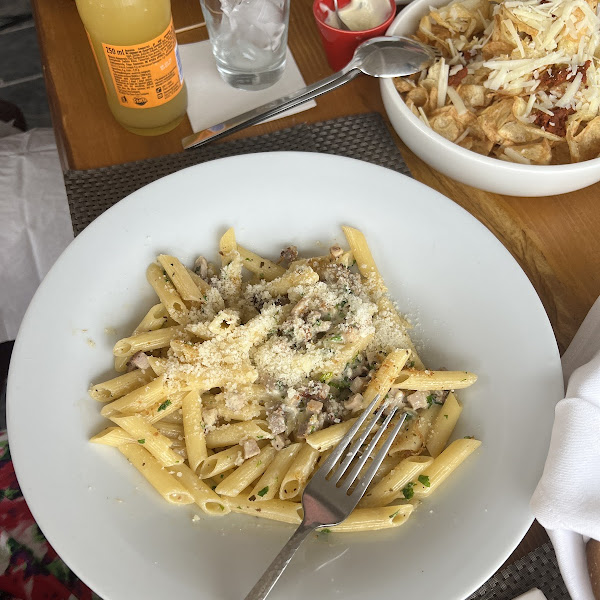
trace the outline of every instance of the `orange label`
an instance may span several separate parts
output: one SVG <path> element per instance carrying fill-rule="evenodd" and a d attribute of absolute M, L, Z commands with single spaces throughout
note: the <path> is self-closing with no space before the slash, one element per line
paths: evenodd
<path fill-rule="evenodd" d="M 102 47 L 106 58 L 118 99 L 122 106 L 133 108 L 144 108 L 160 106 L 173 98 L 183 86 L 183 79 L 174 27 L 172 21 L 162 34 L 143 44 L 127 46 L 120 46 L 102 43 Z"/>

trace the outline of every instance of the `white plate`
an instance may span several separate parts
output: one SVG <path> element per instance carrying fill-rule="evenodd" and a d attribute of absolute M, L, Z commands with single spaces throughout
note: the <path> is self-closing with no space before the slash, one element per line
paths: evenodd
<path fill-rule="evenodd" d="M 423 344 L 422 356 L 430 366 L 472 370 L 480 375 L 476 386 L 460 394 L 465 407 L 456 436 L 475 435 L 484 443 L 430 501 L 424 502 L 404 528 L 372 534 L 322 534 L 306 541 L 272 595 L 273 599 L 396 597 L 452 600 L 465 598 L 501 564 L 526 532 L 532 520 L 528 504 L 546 455 L 555 402 L 563 395 L 558 351 L 546 314 L 533 288 L 513 258 L 485 227 L 448 199 L 417 182 L 386 169 L 340 157 L 297 153 L 272 153 L 229 158 L 186 169 L 139 190 L 102 215 L 74 240 L 42 283 L 26 314 L 14 350 L 8 386 L 8 416 L 11 451 L 21 487 L 33 514 L 53 546 L 72 569 L 105 600 L 160 599 L 164 598 L 238 600 L 247 592 L 292 532 L 292 527 L 236 515 L 191 522 L 196 509 L 168 506 L 115 449 L 88 444 L 88 437 L 104 426 L 97 403 L 86 395 L 89 384 L 110 375 L 111 349 L 117 337 L 127 335 L 154 301 L 144 273 L 157 254 L 165 251 L 191 261 L 199 252 L 214 257 L 219 234 L 234 225 L 240 243 L 270 257 L 290 242 L 308 253 L 322 253 L 331 242 L 342 242 L 341 223 L 361 228 L 395 299 L 417 324 L 414 337 Z M 117 335 L 104 332 L 116 327 Z"/>

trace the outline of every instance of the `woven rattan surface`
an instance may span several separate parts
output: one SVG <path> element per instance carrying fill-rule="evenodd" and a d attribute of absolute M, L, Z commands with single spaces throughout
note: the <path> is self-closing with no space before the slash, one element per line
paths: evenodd
<path fill-rule="evenodd" d="M 197 149 L 152 159 L 86 171 L 69 171 L 65 173 L 65 182 L 75 236 L 98 216 L 127 195 L 155 180 L 187 167 L 223 157 L 252 153 L 275 151 L 296 151 L 328 153 L 363 160 L 395 170 L 406 175 L 410 174 L 380 114 L 369 114 L 344 117 L 311 125 L 302 125 L 257 137 L 204 146 Z"/>

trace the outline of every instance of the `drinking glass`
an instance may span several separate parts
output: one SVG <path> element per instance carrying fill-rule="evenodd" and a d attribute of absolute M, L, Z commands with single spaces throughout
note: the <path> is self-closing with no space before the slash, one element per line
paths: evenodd
<path fill-rule="evenodd" d="M 279 80 L 285 68 L 290 0 L 200 0 L 218 70 L 222 78 L 233 87 L 248 90 L 259 90 L 269 87 Z"/>

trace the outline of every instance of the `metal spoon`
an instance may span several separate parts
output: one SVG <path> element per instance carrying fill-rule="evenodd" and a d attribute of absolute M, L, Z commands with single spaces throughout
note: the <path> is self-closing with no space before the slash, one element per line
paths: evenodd
<path fill-rule="evenodd" d="M 318 96 L 335 89 L 350 81 L 361 73 L 376 77 L 391 77 L 406 76 L 420 71 L 430 66 L 440 53 L 436 49 L 408 38 L 386 36 L 369 39 L 358 46 L 350 63 L 342 70 L 305 88 L 206 129 L 188 136 L 182 140 L 184 149 L 196 147 L 256 124 Z"/>
<path fill-rule="evenodd" d="M 350 30 L 341 17 L 339 13 L 338 0 L 333 0 L 333 4 L 334 12 L 338 21 L 340 25 L 340 29 L 343 30 L 348 31 Z"/>

